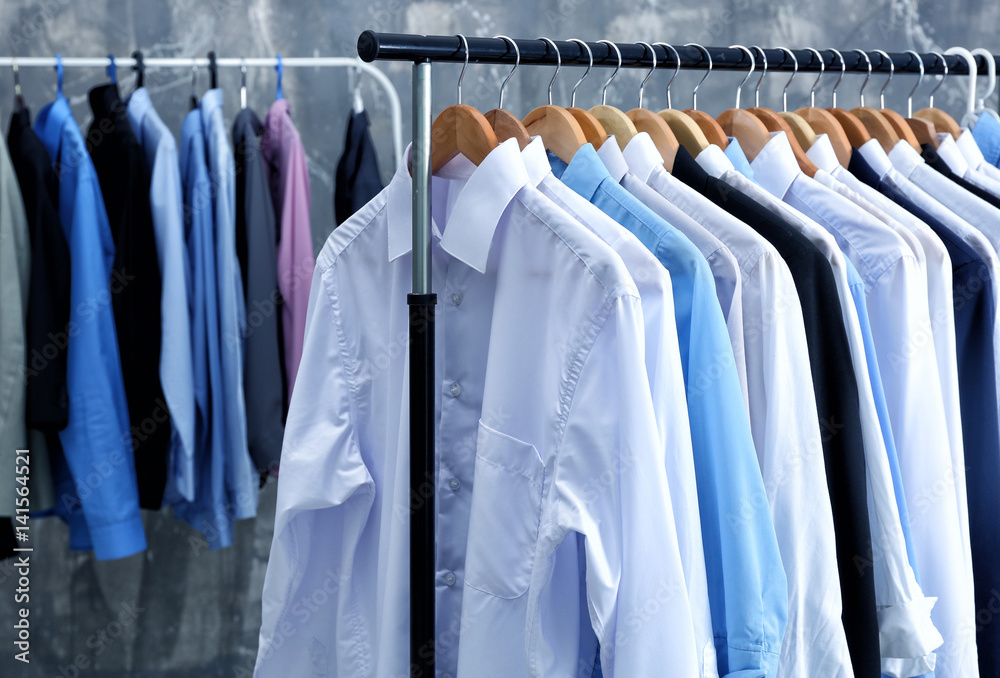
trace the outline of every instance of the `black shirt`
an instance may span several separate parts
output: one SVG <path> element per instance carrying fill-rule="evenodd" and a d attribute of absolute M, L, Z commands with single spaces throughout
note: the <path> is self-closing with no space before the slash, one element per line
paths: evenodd
<path fill-rule="evenodd" d="M 236 177 L 236 230 L 237 250 L 243 281 L 246 312 L 244 395 L 247 416 L 249 452 L 259 471 L 264 471 L 277 464 L 281 451 L 285 397 L 284 361 L 282 356 L 280 312 L 281 296 L 277 286 L 276 219 L 269 190 L 267 165 L 262 155 L 260 139 L 264 127 L 251 109 L 244 109 L 237 116 L 233 125 Z"/>
<path fill-rule="evenodd" d="M 836 537 L 836 545 L 843 604 L 842 617 L 855 675 L 859 678 L 879 678 L 881 664 L 873 569 L 870 565 L 871 539 L 866 490 L 867 481 L 858 389 L 838 292 L 831 267 L 823 253 L 792 225 L 745 193 L 706 173 L 682 146 L 675 157 L 673 174 L 756 231 L 774 246 L 790 269 L 802 308 L 815 393 Z"/>
<path fill-rule="evenodd" d="M 26 416 L 29 427 L 51 432 L 62 430 L 68 423 L 67 353 L 70 312 L 70 252 L 58 213 L 58 184 L 51 159 L 41 141 L 32 129 L 29 110 L 23 107 L 12 114 L 7 138 L 9 151 L 25 207 L 31 242 L 31 262 L 27 324 L 27 393 Z"/>
<path fill-rule="evenodd" d="M 376 150 L 369 129 L 369 120 L 366 111 L 357 112 L 352 110 L 347 129 L 344 150 L 336 171 L 335 198 L 335 217 L 338 225 L 345 221 L 379 193 L 383 187 L 378 167 Z"/>
<path fill-rule="evenodd" d="M 161 280 L 150 203 L 150 170 L 128 120 L 126 106 L 120 99 L 117 85 L 112 83 L 96 87 L 88 93 L 94 117 L 85 139 L 98 176 L 116 250 L 110 288 L 134 450 L 140 506 L 149 509 L 160 509 L 166 482 L 171 434 L 169 413 L 161 387 L 159 369 L 161 346 Z"/>

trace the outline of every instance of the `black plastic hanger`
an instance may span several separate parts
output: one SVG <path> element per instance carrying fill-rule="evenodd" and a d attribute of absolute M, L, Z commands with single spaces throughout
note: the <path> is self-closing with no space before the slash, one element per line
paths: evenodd
<path fill-rule="evenodd" d="M 218 85 L 217 80 L 218 68 L 216 59 L 216 55 L 214 51 L 210 51 L 208 54 L 209 63 L 210 85 L 210 89 L 216 89 Z"/>
<path fill-rule="evenodd" d="M 135 62 L 132 68 L 137 74 L 136 81 L 136 89 L 140 88 L 144 86 L 144 76 L 146 68 L 144 61 L 142 51 L 136 50 L 131 55 Z"/>
<path fill-rule="evenodd" d="M 19 67 L 15 56 L 12 63 L 14 84 L 14 111 L 21 111 L 25 106 L 19 78 Z"/>

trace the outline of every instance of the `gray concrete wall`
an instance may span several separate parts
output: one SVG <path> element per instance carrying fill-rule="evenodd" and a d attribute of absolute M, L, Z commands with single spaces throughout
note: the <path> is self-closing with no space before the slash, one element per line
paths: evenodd
<path fill-rule="evenodd" d="M 138 46 L 149 56 L 203 56 L 212 48 L 221 56 L 269 56 L 354 55 L 357 35 L 366 27 L 384 31 L 488 36 L 503 32 L 509 36 L 685 42 L 826 48 L 941 49 L 957 44 L 998 49 L 996 41 L 1000 4 L 974 0 L 843 0 L 820 2 L 793 0 L 702 0 L 698 3 L 625 0 L 616 4 L 577 0 L 371 0 L 364 2 L 315 2 L 307 0 L 88 0 L 0 0 L 0 53 L 17 55 L 126 56 Z M 54 520 L 34 521 L 35 549 L 32 576 L 32 662 L 29 668 L 12 661 L 10 622 L 14 613 L 12 570 L 0 566 L 0 677 L 248 676 L 253 665 L 260 619 L 260 595 L 270 544 L 276 490 L 273 481 L 262 493 L 258 520 L 239 523 L 234 546 L 214 554 L 197 547 L 196 533 L 164 512 L 145 515 L 149 551 L 120 561 L 97 563 L 91 555 L 68 552 L 66 527 Z M 313 229 L 318 248 L 332 228 L 332 184 L 351 98 L 346 71 L 287 69 L 284 90 L 310 155 Z M 189 103 L 191 71 L 186 69 L 148 73 L 151 96 L 163 119 L 177 134 Z M 521 115 L 543 102 L 550 69 L 522 69 L 510 83 L 505 107 Z M 464 83 L 465 102 L 486 110 L 493 108 L 506 67 L 471 66 Z M 391 130 L 386 97 L 368 82 L 363 86 L 386 179 L 392 174 Z M 106 79 L 100 69 L 66 69 L 65 89 L 81 127 L 89 123 L 86 90 Z M 701 108 L 715 114 L 731 106 L 739 74 L 715 73 L 698 93 Z M 47 69 L 22 69 L 24 95 L 34 112 L 54 97 L 55 75 Z M 263 117 L 274 96 L 275 73 L 268 69 L 250 69 L 249 104 Z M 452 103 L 459 66 L 441 65 L 434 74 L 436 110 Z M 641 72 L 624 72 L 609 90 L 609 104 L 633 107 Z M 409 64 L 382 64 L 403 97 L 405 128 L 409 130 Z M 239 71 L 233 68 L 220 74 L 230 121 L 239 106 Z M 689 107 L 691 90 L 702 74 L 686 71 L 674 82 L 674 106 Z M 599 89 L 610 71 L 596 71 L 579 91 L 578 105 L 598 104 Z M 660 72 L 646 86 L 647 107 L 663 107 L 667 72 Z M 761 105 L 778 106 L 785 75 L 765 79 Z M 913 79 L 899 76 L 889 91 L 889 105 L 902 110 Z M 565 69 L 555 88 L 557 103 L 568 105 L 569 91 L 582 69 Z M 813 75 L 803 75 L 791 86 L 789 107 L 805 105 Z M 6 129 L 12 83 L 10 72 L 0 74 L 0 112 Z M 963 83 L 942 88 L 937 101 L 957 114 Z M 854 105 L 861 76 L 848 76 L 840 89 L 841 104 Z M 120 73 L 124 90 L 131 89 L 131 76 Z M 207 74 L 200 74 L 199 92 L 207 87 Z M 881 85 L 881 78 L 871 83 L 872 95 Z M 824 101 L 834 78 L 828 75 Z"/>

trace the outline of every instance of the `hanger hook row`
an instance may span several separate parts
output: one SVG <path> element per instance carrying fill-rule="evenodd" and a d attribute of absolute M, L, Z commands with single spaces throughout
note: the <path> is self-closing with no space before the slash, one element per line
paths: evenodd
<path fill-rule="evenodd" d="M 729 49 L 739 49 L 746 53 L 749 60 L 750 68 L 744 78 L 737 87 L 736 96 L 735 108 L 739 110 L 741 102 L 741 92 L 744 86 L 754 72 L 756 67 L 756 60 L 751 50 L 744 46 L 740 45 L 730 45 Z"/>
<path fill-rule="evenodd" d="M 710 76 L 713 69 L 713 61 L 709 52 L 704 46 L 696 43 L 686 43 L 684 47 L 695 47 L 704 53 L 704 57 L 708 63 L 708 68 L 705 74 L 693 90 L 692 95 L 692 109 L 697 111 L 697 93 L 699 89 Z"/>
<path fill-rule="evenodd" d="M 663 46 L 667 50 L 673 53 L 676 65 L 672 75 L 666 86 L 667 109 L 672 109 L 671 92 L 671 86 L 681 69 L 681 66 L 679 52 L 670 44 L 663 42 L 655 42 L 653 46 Z"/>
<path fill-rule="evenodd" d="M 553 105 L 553 99 L 552 90 L 557 77 L 561 68 L 561 55 L 554 41 L 547 37 L 541 37 L 537 39 L 546 42 L 548 46 L 551 46 L 556 55 L 557 65 L 552 77 L 548 86 L 548 105 Z"/>

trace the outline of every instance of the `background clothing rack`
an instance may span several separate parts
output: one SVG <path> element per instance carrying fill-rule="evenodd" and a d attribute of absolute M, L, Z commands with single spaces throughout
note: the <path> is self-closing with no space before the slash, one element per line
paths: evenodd
<path fill-rule="evenodd" d="M 391 112 L 395 160 L 399 162 L 402 155 L 402 115 L 399 95 L 389 78 L 379 69 L 356 58 L 348 57 L 281 57 L 281 67 L 325 67 L 358 69 L 372 76 L 385 91 L 388 97 Z M 212 62 L 209 58 L 145 57 L 141 62 L 148 68 L 207 68 Z M 231 68 L 250 67 L 277 67 L 278 61 L 277 57 L 256 57 L 252 58 L 214 58 L 214 66 Z M 0 56 L 0 67 L 57 67 L 56 57 L 22 57 Z M 109 57 L 59 57 L 63 67 L 104 68 L 110 65 Z M 137 59 L 130 57 L 114 57 L 115 67 L 130 69 L 137 64 Z"/>
<path fill-rule="evenodd" d="M 412 156 L 412 204 L 413 272 L 412 293 L 408 295 L 410 351 L 410 496 L 414 499 L 410 527 L 410 670 L 412 675 L 435 676 L 435 418 L 434 311 L 437 298 L 431 287 L 431 65 L 433 61 L 557 66 L 557 51 L 563 65 L 588 65 L 590 58 L 580 43 L 555 40 L 555 51 L 546 40 L 516 39 L 517 52 L 507 39 L 467 37 L 467 54 L 460 37 L 380 33 L 365 31 L 358 38 L 358 52 L 363 61 L 388 60 L 412 61 L 413 131 Z M 891 63 L 872 51 L 868 65 L 859 53 L 843 50 L 840 58 L 831 51 L 820 52 L 824 67 L 836 72 L 889 72 L 894 65 L 895 72 L 921 73 L 920 63 L 908 53 L 889 53 Z M 663 46 L 654 46 L 658 68 L 708 69 L 709 65 L 701 50 L 693 46 L 676 46 L 678 58 Z M 797 65 L 780 49 L 764 49 L 769 71 L 821 71 L 821 64 L 809 50 L 792 50 Z M 925 74 L 968 75 L 970 68 L 963 58 L 953 55 L 944 56 L 948 68 L 936 54 L 922 54 Z M 707 47 L 713 69 L 726 70 L 747 69 L 748 55 L 738 48 Z M 655 65 L 648 49 L 640 44 L 618 43 L 623 68 L 648 68 Z M 619 57 L 610 44 L 587 42 L 595 66 L 619 66 Z M 983 72 L 987 69 L 986 57 L 976 56 L 977 69 Z"/>

